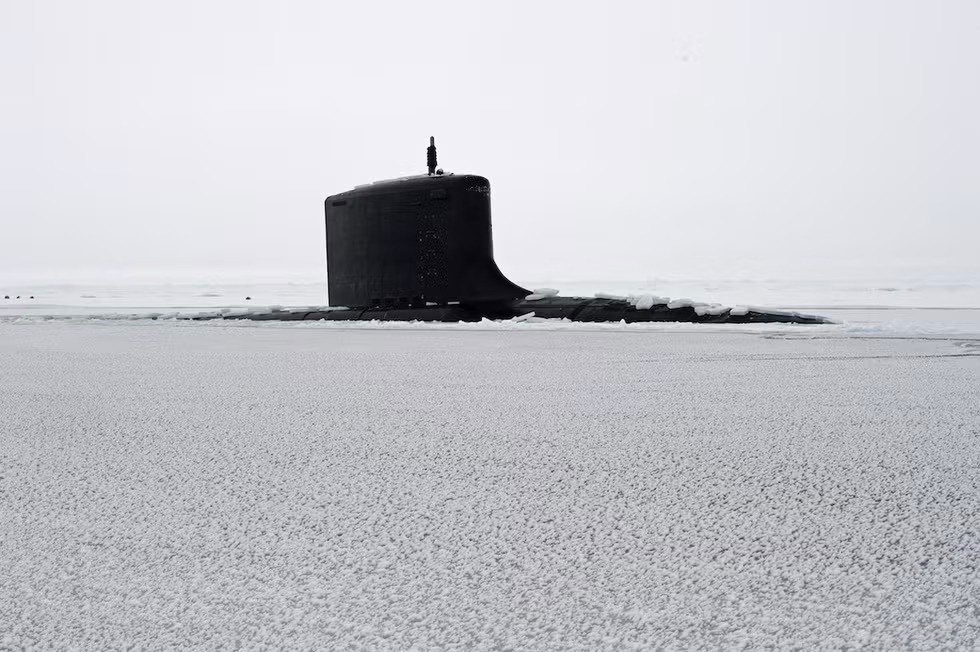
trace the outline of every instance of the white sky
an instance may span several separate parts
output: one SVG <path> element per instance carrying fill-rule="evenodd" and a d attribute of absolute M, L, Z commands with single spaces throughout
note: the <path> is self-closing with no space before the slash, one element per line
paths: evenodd
<path fill-rule="evenodd" d="M 324 275 L 322 198 L 358 183 L 423 171 L 428 137 L 435 134 L 443 168 L 487 175 L 493 184 L 495 251 L 500 267 L 514 280 L 750 275 L 853 270 L 980 270 L 980 2 L 965 1 L 521 2 L 132 1 L 1 0 L 0 13 L 0 277 L 31 276 L 68 281 L 83 276 L 157 275 L 201 279 L 245 271 L 255 276 Z"/>

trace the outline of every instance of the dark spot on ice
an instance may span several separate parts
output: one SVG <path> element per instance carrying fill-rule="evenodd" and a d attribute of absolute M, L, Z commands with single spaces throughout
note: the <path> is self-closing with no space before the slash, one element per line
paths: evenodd
<path fill-rule="evenodd" d="M 246 296 L 245 299 L 246 300 L 251 300 L 251 297 L 250 296 Z"/>
<path fill-rule="evenodd" d="M 4 298 L 5 299 L 9 300 L 10 298 L 10 296 L 9 295 L 5 295 Z"/>

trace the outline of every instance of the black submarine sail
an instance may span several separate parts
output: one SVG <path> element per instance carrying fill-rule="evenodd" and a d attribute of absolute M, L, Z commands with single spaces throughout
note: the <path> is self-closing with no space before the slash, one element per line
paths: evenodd
<path fill-rule="evenodd" d="M 330 305 L 413 308 L 464 304 L 476 307 L 501 306 L 526 297 L 529 292 L 508 280 L 498 268 L 493 257 L 489 180 L 482 176 L 445 174 L 438 169 L 434 138 L 430 138 L 427 154 L 428 174 L 367 184 L 327 198 L 325 204 L 328 296 Z"/>
<path fill-rule="evenodd" d="M 484 319 L 506 319 L 530 315 L 586 322 L 646 322 L 669 321 L 724 323 L 776 322 L 781 323 L 828 323 L 824 318 L 795 313 L 664 303 L 636 302 L 623 298 L 587 298 L 536 295 L 509 280 L 499 269 L 493 257 L 490 181 L 483 175 L 447 174 L 438 168 L 434 137 L 430 137 L 426 155 L 427 173 L 366 184 L 325 198 L 325 218 L 328 308 L 223 314 L 198 318 L 284 320 L 477 321 Z"/>

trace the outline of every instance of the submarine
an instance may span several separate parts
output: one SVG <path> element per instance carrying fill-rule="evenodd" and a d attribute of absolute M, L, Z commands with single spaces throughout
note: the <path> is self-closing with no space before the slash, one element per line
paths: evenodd
<path fill-rule="evenodd" d="M 648 297 L 560 297 L 554 292 L 531 292 L 508 279 L 497 266 L 493 254 L 490 181 L 482 175 L 445 173 L 438 165 L 435 139 L 431 136 L 426 153 L 427 173 L 368 183 L 327 197 L 324 203 L 328 307 L 285 310 L 252 311 L 193 317 L 199 319 L 393 321 L 467 322 L 535 317 L 587 322 L 797 323 L 802 324 L 830 323 L 822 317 L 797 313 L 667 301 Z"/>

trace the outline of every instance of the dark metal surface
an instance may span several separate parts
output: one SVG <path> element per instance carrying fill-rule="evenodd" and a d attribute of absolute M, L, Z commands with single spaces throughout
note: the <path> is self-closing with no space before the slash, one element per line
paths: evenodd
<path fill-rule="evenodd" d="M 578 322 L 614 322 L 637 323 L 662 322 L 721 323 L 770 323 L 823 324 L 832 322 L 822 317 L 791 312 L 748 310 L 734 314 L 728 309 L 702 314 L 693 306 L 670 308 L 666 305 L 654 306 L 648 309 L 638 309 L 628 301 L 620 299 L 569 297 L 549 297 L 544 299 L 515 301 L 508 304 L 456 305 L 413 307 L 340 308 L 219 314 L 202 315 L 189 318 L 201 320 L 224 319 L 267 321 L 319 320 L 342 321 L 404 321 L 473 322 L 485 319 L 510 319 L 529 316 Z"/>
<path fill-rule="evenodd" d="M 424 307 L 428 304 L 510 302 L 530 293 L 509 281 L 500 271 L 493 258 L 489 180 L 473 175 L 435 175 L 380 182 L 328 197 L 325 203 L 329 303 L 333 305 L 368 307 Z"/>

